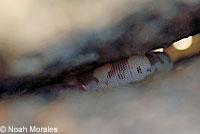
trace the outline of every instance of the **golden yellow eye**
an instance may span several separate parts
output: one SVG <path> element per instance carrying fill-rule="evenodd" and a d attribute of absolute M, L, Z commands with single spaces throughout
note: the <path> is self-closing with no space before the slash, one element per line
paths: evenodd
<path fill-rule="evenodd" d="M 187 37 L 189 38 L 185 38 L 178 41 L 174 43 L 173 44 L 174 47 L 178 50 L 185 50 L 191 47 L 193 39 L 192 36 Z"/>

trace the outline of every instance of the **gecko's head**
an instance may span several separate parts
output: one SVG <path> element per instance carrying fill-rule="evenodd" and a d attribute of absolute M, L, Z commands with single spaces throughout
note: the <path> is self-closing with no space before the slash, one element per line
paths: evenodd
<path fill-rule="evenodd" d="M 162 53 L 156 52 L 158 53 L 154 53 L 156 57 L 157 61 L 156 59 L 156 66 L 158 70 L 157 71 L 159 72 L 164 71 L 168 71 L 172 69 L 173 67 L 173 62 L 170 56 L 166 53 Z"/>

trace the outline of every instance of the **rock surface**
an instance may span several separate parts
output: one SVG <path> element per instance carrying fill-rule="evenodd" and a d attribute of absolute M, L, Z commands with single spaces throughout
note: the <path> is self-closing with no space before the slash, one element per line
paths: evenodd
<path fill-rule="evenodd" d="M 46 100 L 33 97 L 22 98 L 1 102 L 0 109 L 0 123 L 5 125 L 24 126 L 22 125 L 29 127 L 32 123 L 39 127 L 45 127 L 49 126 L 58 128 L 60 134 L 64 134 L 68 133 L 73 134 L 122 134 L 120 133 L 129 134 L 131 133 L 140 134 L 148 133 L 153 134 L 158 134 L 162 133 L 167 134 L 178 134 L 189 133 L 196 134 L 200 132 L 200 119 L 199 115 L 200 105 L 199 103 L 200 99 L 200 93 L 199 89 L 200 85 L 199 81 L 200 77 L 200 58 L 196 57 L 189 60 L 183 61 L 177 65 L 172 71 L 165 73 L 152 76 L 141 82 L 136 84 L 135 83 L 124 85 L 118 88 L 111 89 L 107 89 L 103 92 L 69 92 L 61 97 L 56 101 L 50 102 L 46 102 Z"/>
<path fill-rule="evenodd" d="M 14 2 L 10 0 L 4 0 L 0 2 L 2 12 L 0 14 L 1 24 L 0 35 L 0 46 L 1 54 L 8 67 L 6 71 L 8 75 L 21 77 L 22 76 L 41 74 L 53 74 L 64 71 L 68 71 L 79 69 L 84 69 L 93 64 L 100 64 L 138 53 L 143 53 L 159 47 L 167 47 L 173 42 L 193 34 L 199 33 L 200 29 L 199 25 L 200 23 L 200 0 L 143 0 L 114 0 L 110 1 L 100 0 L 93 1 L 89 0 L 83 2 L 79 1 L 62 0 L 58 2 L 50 1 L 28 0 L 30 1 L 22 0 Z"/>
<path fill-rule="evenodd" d="M 155 0 L 127 0 L 123 1 L 119 0 L 114 0 L 109 2 L 104 0 L 99 0 L 95 2 L 90 0 L 84 2 L 78 1 L 63 0 L 59 2 L 34 0 L 17 0 L 15 3 L 10 0 L 2 0 L 0 3 L 0 19 L 2 20 L 0 23 L 0 65 L 1 69 L 0 74 L 1 79 L 0 83 L 1 93 L 6 92 L 10 92 L 14 93 L 18 91 L 34 90 L 36 88 L 58 83 L 63 82 L 66 73 L 77 71 L 82 71 L 97 65 L 101 64 L 139 53 L 144 53 L 155 48 L 163 47 L 167 47 L 173 42 L 193 34 L 199 33 L 200 29 L 200 0 Z"/>

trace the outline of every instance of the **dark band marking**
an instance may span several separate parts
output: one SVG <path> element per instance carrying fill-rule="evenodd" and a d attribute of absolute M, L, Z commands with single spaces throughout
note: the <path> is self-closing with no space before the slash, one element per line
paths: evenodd
<path fill-rule="evenodd" d="M 108 72 L 107 79 L 111 79 L 114 75 L 117 75 L 119 79 L 125 79 L 126 77 L 125 72 L 127 71 L 129 64 L 128 66 L 128 62 L 127 59 L 123 59 L 121 60 L 116 62 L 110 63 L 111 65 L 111 70 Z"/>
<path fill-rule="evenodd" d="M 144 55 L 148 58 L 148 59 L 152 67 L 153 66 L 155 65 L 155 71 L 157 71 L 156 62 L 161 62 L 159 63 L 164 64 L 164 61 L 157 55 L 152 53 L 148 53 Z"/>
<path fill-rule="evenodd" d="M 152 71 L 151 68 L 147 68 L 147 72 L 151 72 Z"/>
<path fill-rule="evenodd" d="M 145 54 L 145 55 L 148 59 L 151 65 L 152 66 L 156 64 L 156 63 L 155 59 L 153 55 L 149 53 Z"/>
<path fill-rule="evenodd" d="M 164 64 L 164 61 L 157 55 L 155 55 L 156 60 L 159 60 L 161 64 Z"/>
<path fill-rule="evenodd" d="M 142 74 L 142 71 L 140 66 L 138 66 L 137 69 L 138 74 Z"/>
<path fill-rule="evenodd" d="M 157 55 L 152 53 L 148 53 L 144 55 L 149 59 L 149 60 L 151 64 L 152 65 L 157 64 L 155 63 L 159 61 L 161 64 L 164 64 L 164 61 Z"/>

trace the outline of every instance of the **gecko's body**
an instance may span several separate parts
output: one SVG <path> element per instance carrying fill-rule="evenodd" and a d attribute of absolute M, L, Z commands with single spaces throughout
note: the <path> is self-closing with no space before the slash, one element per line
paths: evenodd
<path fill-rule="evenodd" d="M 80 75 L 77 76 L 78 81 L 80 82 L 83 88 L 95 90 L 108 87 L 113 87 L 117 86 L 131 82 L 135 82 L 143 79 L 147 76 L 156 72 L 166 71 L 172 69 L 173 65 L 173 63 L 170 57 L 165 53 L 148 53 L 144 55 L 135 55 L 125 59 L 120 60 L 115 62 L 109 63 L 97 68 L 92 71 L 85 72 L 84 74 Z"/>

